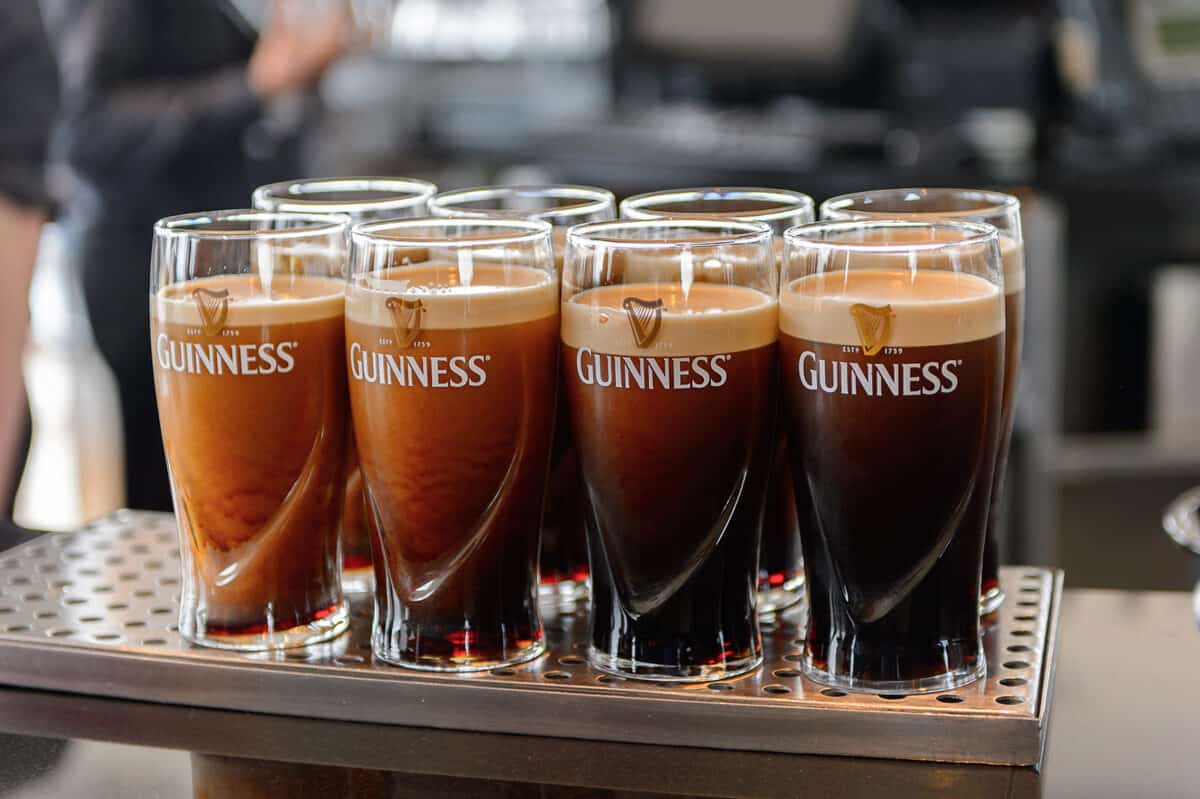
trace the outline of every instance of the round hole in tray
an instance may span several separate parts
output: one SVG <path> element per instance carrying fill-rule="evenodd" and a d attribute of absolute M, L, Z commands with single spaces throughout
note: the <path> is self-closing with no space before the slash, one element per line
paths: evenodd
<path fill-rule="evenodd" d="M 4 615 L 13 613 L 15 609 L 9 606 L 0 606 L 0 615 Z"/>
<path fill-rule="evenodd" d="M 85 556 L 83 552 L 76 550 L 65 551 L 64 556 L 65 558 L 72 561 L 77 560 L 83 559 Z"/>
<path fill-rule="evenodd" d="M 107 642 L 118 640 L 121 636 L 115 633 L 102 633 L 92 636 L 95 640 Z"/>
<path fill-rule="evenodd" d="M 172 608 L 159 606 L 151 609 L 150 612 L 153 615 L 164 615 L 172 613 Z"/>
<path fill-rule="evenodd" d="M 167 631 L 173 633 L 178 632 L 178 624 L 173 623 L 167 626 Z"/>
<path fill-rule="evenodd" d="M 9 633 L 27 632 L 31 630 L 30 624 L 14 624 L 6 627 L 5 631 Z"/>
<path fill-rule="evenodd" d="M 15 576 L 10 579 L 10 584 L 14 586 L 28 585 L 30 583 L 30 579 L 27 576 L 21 575 Z"/>
<path fill-rule="evenodd" d="M 770 684 L 763 686 L 763 692 L 772 695 L 783 695 L 791 693 L 791 689 L 787 686 L 776 684 Z"/>
<path fill-rule="evenodd" d="M 339 665 L 359 665 L 365 663 L 365 658 L 357 655 L 344 655 L 333 658 L 333 662 Z"/>
<path fill-rule="evenodd" d="M 37 570 L 41 573 L 51 573 L 59 570 L 58 564 L 52 563 L 45 563 L 37 565 Z"/>
<path fill-rule="evenodd" d="M 798 678 L 803 675 L 802 671 L 795 669 L 780 669 L 773 672 L 774 676 L 781 678 Z"/>
<path fill-rule="evenodd" d="M 579 665 L 583 665 L 585 662 L 584 658 L 576 655 L 568 655 L 559 658 L 558 660 L 559 664 L 568 666 Z"/>
<path fill-rule="evenodd" d="M 22 595 L 22 600 L 28 602 L 35 602 L 44 600 L 45 598 L 43 594 L 39 592 L 30 592 Z"/>
<path fill-rule="evenodd" d="M 908 697 L 906 694 L 887 693 L 883 694 L 878 694 L 879 698 L 884 700 L 895 701 L 902 700 Z"/>
<path fill-rule="evenodd" d="M 1013 630 L 1010 634 L 1016 637 L 1030 637 L 1034 635 L 1034 631 L 1030 630 Z"/>
<path fill-rule="evenodd" d="M 87 599 L 82 597 L 69 597 L 64 599 L 64 604 L 74 606 L 82 605 L 87 603 Z"/>
<path fill-rule="evenodd" d="M 568 672 L 559 670 L 545 672 L 543 676 L 545 679 L 557 681 L 563 681 L 570 680 L 572 675 Z"/>
<path fill-rule="evenodd" d="M 965 700 L 963 696 L 956 694 L 941 694 L 936 697 L 937 701 L 948 704 L 956 704 L 964 702 Z"/>
<path fill-rule="evenodd" d="M 143 639 L 142 644 L 146 646 L 161 646 L 167 643 L 166 639 L 155 637 L 151 638 Z"/>
<path fill-rule="evenodd" d="M 145 544 L 137 544 L 131 547 L 131 551 L 136 554 L 147 554 L 150 550 L 149 546 Z"/>
<path fill-rule="evenodd" d="M 782 657 L 783 660 L 788 662 L 797 663 L 802 662 L 803 656 L 799 654 L 787 654 Z"/>
<path fill-rule="evenodd" d="M 99 594 L 103 594 L 112 593 L 114 589 L 109 585 L 100 585 L 93 588 L 93 592 Z"/>
<path fill-rule="evenodd" d="M 59 615 L 54 611 L 39 611 L 35 614 L 35 618 L 40 619 L 44 619 L 55 618 Z"/>
<path fill-rule="evenodd" d="M 163 565 L 161 561 L 157 560 L 147 560 L 144 565 L 146 569 L 152 570 L 156 570 L 161 569 Z"/>
<path fill-rule="evenodd" d="M 1003 664 L 1004 668 L 1016 670 L 1030 668 L 1030 663 L 1022 660 L 1013 660 L 1011 661 L 1007 661 Z"/>
<path fill-rule="evenodd" d="M 1040 603 L 1036 601 L 1028 600 L 1022 600 L 1017 603 L 1019 607 L 1032 608 L 1038 607 Z"/>
<path fill-rule="evenodd" d="M 15 569 L 19 567 L 19 561 L 12 559 L 6 559 L 3 563 L 3 567 L 7 569 Z"/>
<path fill-rule="evenodd" d="M 175 577 L 163 577 L 159 579 L 159 583 L 164 586 L 171 586 L 179 584 L 179 579 Z"/>
<path fill-rule="evenodd" d="M 50 583 L 51 588 L 60 589 L 73 586 L 73 582 L 71 580 L 61 579 L 56 579 Z"/>
<path fill-rule="evenodd" d="M 140 589 L 134 591 L 133 596 L 141 598 L 145 598 L 154 596 L 154 592 L 150 590 L 146 589 Z"/>
<path fill-rule="evenodd" d="M 47 631 L 47 636 L 54 638 L 68 637 L 75 634 L 75 630 L 64 628 L 53 628 Z"/>
<path fill-rule="evenodd" d="M 119 565 L 123 564 L 125 559 L 122 556 L 110 556 L 105 559 L 105 563 L 108 565 Z"/>
<path fill-rule="evenodd" d="M 1010 695 L 998 697 L 995 699 L 996 703 L 1009 706 L 1018 705 L 1024 703 L 1025 699 L 1023 697 Z"/>
<path fill-rule="evenodd" d="M 1017 653 L 1027 653 L 1033 651 L 1031 646 L 1023 644 L 1015 644 L 1009 646 L 1006 648 L 1008 652 Z"/>
<path fill-rule="evenodd" d="M 1003 678 L 998 681 L 1000 685 L 1007 687 L 1018 687 L 1026 685 L 1029 681 L 1027 679 L 1019 677 L 1014 677 L 1010 678 Z"/>
<path fill-rule="evenodd" d="M 94 568 L 89 567 L 78 570 L 78 573 L 83 576 L 94 577 L 99 575 L 99 570 Z"/>
<path fill-rule="evenodd" d="M 1032 586 L 1026 586 L 1019 589 L 1022 594 L 1040 594 L 1040 588 Z"/>
<path fill-rule="evenodd" d="M 716 682 L 708 685 L 707 687 L 709 690 L 722 692 L 734 690 L 735 686 L 729 683 L 720 682 Z"/>
<path fill-rule="evenodd" d="M 825 688 L 819 692 L 824 696 L 834 698 L 838 698 L 847 696 L 847 692 L 836 688 Z"/>
<path fill-rule="evenodd" d="M 89 616 L 80 617 L 78 620 L 83 623 L 97 623 L 103 621 L 103 617 L 93 615 Z"/>
<path fill-rule="evenodd" d="M 146 622 L 141 620 L 129 620 L 124 623 L 125 628 L 142 628 L 146 626 Z"/>
<path fill-rule="evenodd" d="M 802 648 L 806 646 L 806 640 L 802 638 L 796 639 L 791 643 Z"/>
<path fill-rule="evenodd" d="M 110 610 L 119 611 L 128 609 L 129 605 L 123 602 L 115 602 L 107 605 L 107 608 Z"/>
<path fill-rule="evenodd" d="M 293 661 L 305 661 L 309 659 L 310 655 L 302 651 L 293 651 L 291 652 L 287 652 L 284 656 L 286 660 Z"/>
<path fill-rule="evenodd" d="M 494 669 L 489 672 L 494 676 L 506 677 L 513 676 L 517 673 L 515 669 L 506 667 Z"/>
<path fill-rule="evenodd" d="M 1037 616 L 1026 614 L 1018 615 L 1013 617 L 1013 621 L 1024 622 L 1033 622 L 1037 621 Z"/>
<path fill-rule="evenodd" d="M 156 540 L 164 543 L 175 539 L 175 535 L 171 532 L 166 531 L 156 534 Z"/>
<path fill-rule="evenodd" d="M 625 679 L 621 677 L 613 675 L 601 675 L 596 678 L 597 682 L 604 684 L 613 684 L 625 682 Z"/>

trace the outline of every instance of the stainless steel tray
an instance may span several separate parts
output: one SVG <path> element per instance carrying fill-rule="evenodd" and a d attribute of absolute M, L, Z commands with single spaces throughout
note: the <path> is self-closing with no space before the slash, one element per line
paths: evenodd
<path fill-rule="evenodd" d="M 330 644 L 279 653 L 241 654 L 194 647 L 177 636 L 178 542 L 174 518 L 168 514 L 121 511 L 71 534 L 50 534 L 0 555 L 0 682 L 20 686 L 157 702 L 319 718 L 545 736 L 773 752 L 1037 766 L 1044 748 L 1056 652 L 1062 573 L 1027 567 L 1006 567 L 1000 579 L 1008 598 L 987 638 L 988 678 L 968 688 L 946 694 L 893 698 L 826 691 L 799 675 L 796 620 L 787 618 L 764 628 L 766 663 L 756 674 L 725 682 L 685 686 L 624 681 L 591 671 L 584 660 L 587 620 L 582 610 L 547 619 L 549 655 L 522 667 L 466 676 L 411 672 L 372 662 L 369 643 L 370 605 L 355 605 L 350 632 Z"/>

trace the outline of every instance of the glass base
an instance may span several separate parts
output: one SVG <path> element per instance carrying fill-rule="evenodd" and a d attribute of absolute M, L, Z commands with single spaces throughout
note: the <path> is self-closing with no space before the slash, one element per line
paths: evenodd
<path fill-rule="evenodd" d="M 204 647 L 242 651 L 261 651 L 304 647 L 330 640 L 340 635 L 349 628 L 349 602 L 343 599 L 325 615 L 308 623 L 285 629 L 254 633 L 238 634 L 212 633 L 199 628 L 192 615 L 181 612 L 179 627 L 180 636 L 188 642 Z"/>
<path fill-rule="evenodd" d="M 588 601 L 590 585 L 588 580 L 563 579 L 552 583 L 541 583 L 538 587 L 538 600 L 544 611 L 556 613 L 562 611 L 571 612 L 576 604 Z"/>
<path fill-rule="evenodd" d="M 998 586 L 990 589 L 981 595 L 980 600 L 980 614 L 984 616 L 997 612 L 1002 605 L 1005 599 L 1005 595 Z"/>
<path fill-rule="evenodd" d="M 712 682 L 736 677 L 758 669 L 763 661 L 761 652 L 744 658 L 727 660 L 717 664 L 684 667 L 671 665 L 653 664 L 612 656 L 593 647 L 589 647 L 588 656 L 589 664 L 599 671 L 626 679 L 673 683 Z"/>
<path fill-rule="evenodd" d="M 473 657 L 422 657 L 417 660 L 413 660 L 386 646 L 378 637 L 373 635 L 372 646 L 373 655 L 378 660 L 387 664 L 420 671 L 461 673 L 486 671 L 509 667 L 528 662 L 541 656 L 546 652 L 547 646 L 544 637 L 532 643 L 508 659 L 481 659 Z"/>
<path fill-rule="evenodd" d="M 757 611 L 760 618 L 769 617 L 798 605 L 804 598 L 805 576 L 801 573 L 781 586 L 757 591 Z"/>
<path fill-rule="evenodd" d="M 341 580 L 343 592 L 348 595 L 370 594 L 374 592 L 375 582 L 374 571 L 372 567 L 356 568 L 344 568 L 341 573 Z"/>
<path fill-rule="evenodd" d="M 833 674 L 812 664 L 806 650 L 803 661 L 804 676 L 817 684 L 849 692 L 859 693 L 909 695 L 947 692 L 966 686 L 986 677 L 987 667 L 981 644 L 977 664 L 941 674 L 912 680 L 895 680 L 885 681 L 865 680 L 838 674 Z"/>

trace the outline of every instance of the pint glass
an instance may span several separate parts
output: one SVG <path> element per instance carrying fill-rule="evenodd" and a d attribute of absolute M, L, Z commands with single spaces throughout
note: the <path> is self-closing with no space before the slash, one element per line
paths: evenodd
<path fill-rule="evenodd" d="M 540 561 L 540 593 L 547 610 L 569 609 L 588 596 L 588 565 L 584 529 L 583 493 L 580 480 L 578 459 L 570 439 L 564 413 L 557 413 L 550 479 L 542 523 L 542 539 Z M 557 272 L 561 274 L 566 231 L 571 226 L 587 222 L 609 220 L 615 216 L 615 198 L 609 190 L 595 187 L 567 185 L 527 185 L 523 186 L 489 186 L 441 192 L 430 201 L 430 211 L 435 217 L 537 219 L 551 223 Z"/>
<path fill-rule="evenodd" d="M 756 668 L 762 657 L 755 603 L 759 531 L 774 429 L 777 322 L 777 281 L 770 228 L 764 224 L 721 220 L 666 219 L 588 224 L 570 229 L 564 265 L 562 351 L 565 397 L 588 498 L 588 538 L 592 571 L 592 606 L 589 659 L 595 668 L 629 677 L 663 681 L 704 681 L 730 677 Z"/>
<path fill-rule="evenodd" d="M 815 681 L 847 690 L 905 693 L 948 690 L 974 681 L 985 672 L 978 604 L 983 541 L 1000 422 L 1004 359 L 1003 281 L 996 229 L 990 225 L 950 222 L 871 221 L 809 225 L 787 231 L 780 299 L 780 352 L 793 478 L 804 543 L 810 614 L 804 654 L 806 673 Z"/>
<path fill-rule="evenodd" d="M 346 323 L 351 408 L 372 531 L 376 582 L 372 647 L 378 659 L 405 667 L 438 671 L 474 671 L 531 660 L 545 650 L 537 596 L 538 535 L 553 433 L 557 379 L 559 292 L 547 222 L 517 220 L 414 219 L 360 224 L 353 231 Z"/>
<path fill-rule="evenodd" d="M 782 235 L 788 228 L 813 222 L 813 201 L 808 195 L 783 189 L 733 187 L 711 187 L 660 191 L 630 197 L 622 201 L 620 208 L 622 217 L 632 219 L 649 219 L 676 216 L 731 219 L 765 222 L 772 228 L 777 256 L 781 255 L 783 243 Z M 803 560 L 785 440 L 781 427 L 772 459 L 765 506 L 758 580 L 759 584 L 758 611 L 765 618 L 798 603 L 803 595 Z"/>
<path fill-rule="evenodd" d="M 434 184 L 410 178 L 348 177 L 289 181 L 261 186 L 254 191 L 252 201 L 255 208 L 266 211 L 310 213 L 335 213 L 347 216 L 352 223 L 385 219 L 424 216 L 428 200 L 437 190 Z M 347 474 L 341 536 L 343 590 L 349 594 L 361 594 L 373 592 L 373 578 L 369 533 L 353 436 L 348 436 Z"/>
<path fill-rule="evenodd" d="M 180 532 L 183 573 L 179 627 L 182 637 L 197 644 L 234 649 L 261 649 L 310 644 L 333 637 L 347 626 L 347 609 L 339 582 L 338 549 L 347 412 L 343 319 L 346 221 L 343 217 L 226 211 L 163 219 L 155 225 L 150 304 L 152 348 L 158 406 Z"/>
<path fill-rule="evenodd" d="M 998 535 L 1003 486 L 1014 421 L 1022 349 L 1025 287 L 1024 254 L 1019 199 L 1010 195 L 973 189 L 927 188 L 873 191 L 844 195 L 826 200 L 821 207 L 822 218 L 828 220 L 895 218 L 913 221 L 943 219 L 989 223 L 998 229 L 1005 284 L 1006 348 L 1001 429 L 984 552 L 980 605 L 982 614 L 988 615 L 998 610 L 1005 598 L 999 587 L 999 558 Z"/>

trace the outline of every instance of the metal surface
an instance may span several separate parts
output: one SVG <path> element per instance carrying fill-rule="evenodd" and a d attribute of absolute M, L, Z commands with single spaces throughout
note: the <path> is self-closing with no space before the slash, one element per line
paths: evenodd
<path fill-rule="evenodd" d="M 372 663 L 368 640 L 370 607 L 355 606 L 351 632 L 336 641 L 304 650 L 246 655 L 194 647 L 180 640 L 176 631 L 178 552 L 174 519 L 169 515 L 122 511 L 72 534 L 51 535 L 12 550 L 0 558 L 0 681 L 13 685 L 149 701 L 329 719 L 557 737 L 757 751 L 1021 765 L 1038 765 L 1044 744 L 1055 658 L 1062 575 L 1041 569 L 1012 567 L 1002 570 L 1001 583 L 1009 598 L 987 639 L 988 679 L 949 694 L 893 698 L 825 691 L 799 676 L 796 624 L 788 620 L 764 628 L 767 662 L 760 671 L 739 679 L 707 685 L 661 685 L 619 680 L 594 673 L 583 660 L 586 618 L 581 612 L 547 620 L 550 655 L 523 667 L 467 676 L 414 673 Z"/>

